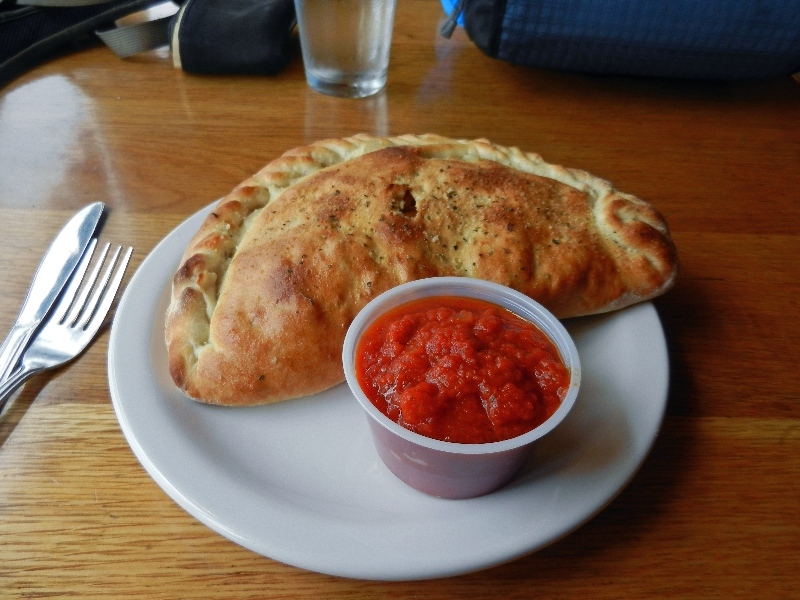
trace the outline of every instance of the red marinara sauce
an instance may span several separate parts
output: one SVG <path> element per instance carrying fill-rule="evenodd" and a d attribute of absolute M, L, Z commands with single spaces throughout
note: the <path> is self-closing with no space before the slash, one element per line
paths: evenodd
<path fill-rule="evenodd" d="M 513 438 L 529 431 L 543 422 L 556 411 L 567 391 L 571 377 L 554 343 L 536 326 L 501 307 L 481 300 L 457 297 L 433 297 L 410 302 L 387 312 L 370 325 L 359 341 L 355 362 L 356 375 L 365 394 L 380 411 L 407 429 L 437 440 L 461 443 L 487 443 Z"/>

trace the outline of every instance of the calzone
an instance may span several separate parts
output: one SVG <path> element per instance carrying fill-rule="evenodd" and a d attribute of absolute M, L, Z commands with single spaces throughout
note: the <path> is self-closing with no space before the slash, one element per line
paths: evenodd
<path fill-rule="evenodd" d="M 583 171 L 548 164 L 538 155 L 480 140 L 455 140 L 432 135 L 384 137 L 360 135 L 351 138 L 323 141 L 285 153 L 223 198 L 212 210 L 188 245 L 173 280 L 171 300 L 166 317 L 166 338 L 170 373 L 175 383 L 190 397 L 207 403 L 239 405 L 270 403 L 320 392 L 344 380 L 340 354 L 346 330 L 357 312 L 376 295 L 409 280 L 435 276 L 477 277 L 510 286 L 541 302 L 561 319 L 614 310 L 661 295 L 674 283 L 677 269 L 676 253 L 664 220 L 652 206 Z"/>

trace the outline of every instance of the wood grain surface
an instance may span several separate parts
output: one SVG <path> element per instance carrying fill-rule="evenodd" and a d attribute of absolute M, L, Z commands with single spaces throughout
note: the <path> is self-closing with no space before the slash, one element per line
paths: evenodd
<path fill-rule="evenodd" d="M 73 211 L 94 200 L 104 200 L 111 209 L 101 238 L 134 246 L 133 269 L 177 225 L 287 149 L 322 138 L 372 134 L 434 133 L 461 138 L 482 137 L 542 154 L 548 161 L 585 169 L 653 203 L 668 219 L 681 259 L 681 275 L 675 288 L 656 303 L 669 346 L 671 382 L 666 419 L 649 458 L 620 496 L 582 528 L 540 551 L 502 566 L 455 578 L 401 583 L 349 580 L 300 570 L 248 551 L 208 529 L 175 504 L 141 468 L 121 432 L 110 401 L 106 367 L 107 329 L 78 361 L 29 381 L 0 425 L 0 598 L 415 598 L 793 598 L 800 587 L 800 325 L 800 83 L 791 79 L 736 83 L 669 81 L 556 73 L 510 65 L 485 57 L 459 30 L 450 41 L 437 35 L 442 10 L 434 0 L 403 0 L 398 7 L 387 90 L 376 97 L 355 101 L 319 96 L 306 87 L 298 48 L 290 65 L 276 77 L 200 77 L 175 70 L 165 49 L 121 61 L 103 48 L 91 48 L 47 62 L 0 89 L 0 266 L 0 331 L 10 329 L 44 248 Z"/>

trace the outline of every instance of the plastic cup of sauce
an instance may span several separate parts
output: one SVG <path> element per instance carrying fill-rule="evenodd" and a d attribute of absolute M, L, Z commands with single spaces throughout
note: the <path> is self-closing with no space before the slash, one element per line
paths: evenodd
<path fill-rule="evenodd" d="M 534 300 L 510 288 L 482 280 L 462 277 L 435 277 L 415 281 L 395 287 L 377 297 L 361 310 L 348 329 L 343 348 L 343 361 L 345 376 L 352 393 L 365 411 L 378 455 L 391 472 L 408 485 L 430 495 L 451 499 L 476 497 L 496 490 L 511 480 L 523 463 L 532 444 L 560 424 L 574 404 L 580 387 L 581 369 L 576 347 L 563 325 L 547 310 Z M 421 316 L 410 316 L 400 323 L 405 315 L 421 313 L 433 318 L 433 328 L 420 348 L 455 347 L 451 333 L 436 333 L 436 324 L 459 325 L 464 320 L 468 338 L 476 331 L 490 342 L 506 339 L 495 331 L 495 316 L 515 330 L 520 319 L 525 322 L 523 329 L 533 325 L 534 332 L 524 335 L 545 337 L 540 345 L 552 353 L 547 355 L 537 347 L 525 348 L 514 338 L 503 347 L 519 349 L 515 354 L 543 356 L 544 362 L 558 363 L 554 377 L 546 376 L 537 386 L 534 401 L 527 400 L 517 387 L 513 390 L 521 400 L 520 408 L 513 405 L 514 394 L 486 392 L 486 383 L 480 383 L 482 399 L 478 401 L 475 392 L 464 405 L 475 409 L 475 423 L 487 421 L 487 414 L 499 432 L 482 430 L 463 415 L 445 426 L 439 417 L 451 408 L 437 413 L 425 403 L 442 403 L 442 393 L 452 399 L 454 392 L 446 383 L 464 379 L 441 370 L 441 364 L 453 364 L 450 357 L 434 366 L 423 356 L 422 379 L 411 381 L 412 366 L 406 374 L 398 365 L 420 365 L 418 357 L 405 356 L 392 365 L 365 366 L 369 360 L 387 360 L 386 339 L 379 335 L 393 336 L 388 344 L 405 343 L 411 334 L 402 332 L 406 326 L 418 331 Z M 408 390 L 400 401 L 387 402 L 376 395 L 378 389 L 400 390 Z M 486 370 L 496 375 L 496 365 L 506 364 L 505 356 L 488 359 Z M 543 409 L 545 394 L 542 390 L 550 386 L 549 409 Z M 370 379 L 370 374 L 383 373 L 380 385 Z M 521 415 L 533 425 L 520 431 Z M 488 320 L 481 320 L 483 308 L 490 308 Z M 455 351 L 462 356 L 471 351 L 458 346 Z M 484 364 L 484 358 L 469 364 Z M 552 401 L 555 387 L 558 398 Z"/>

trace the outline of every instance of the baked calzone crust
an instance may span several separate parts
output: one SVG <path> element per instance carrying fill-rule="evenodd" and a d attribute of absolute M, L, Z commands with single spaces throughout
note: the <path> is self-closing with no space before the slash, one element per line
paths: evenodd
<path fill-rule="evenodd" d="M 540 156 L 481 140 L 465 141 L 430 135 L 384 138 L 360 135 L 351 138 L 323 141 L 285 153 L 221 200 L 190 242 L 173 281 L 171 302 L 166 318 L 166 339 L 171 377 L 189 397 L 205 402 L 230 405 L 250 405 L 274 402 L 319 392 L 342 381 L 341 349 L 346 330 L 359 309 L 379 293 L 410 280 L 434 276 L 466 276 L 496 281 L 528 294 L 562 318 L 614 310 L 660 295 L 672 285 L 677 271 L 676 253 L 665 222 L 652 206 L 583 171 L 547 164 Z"/>

